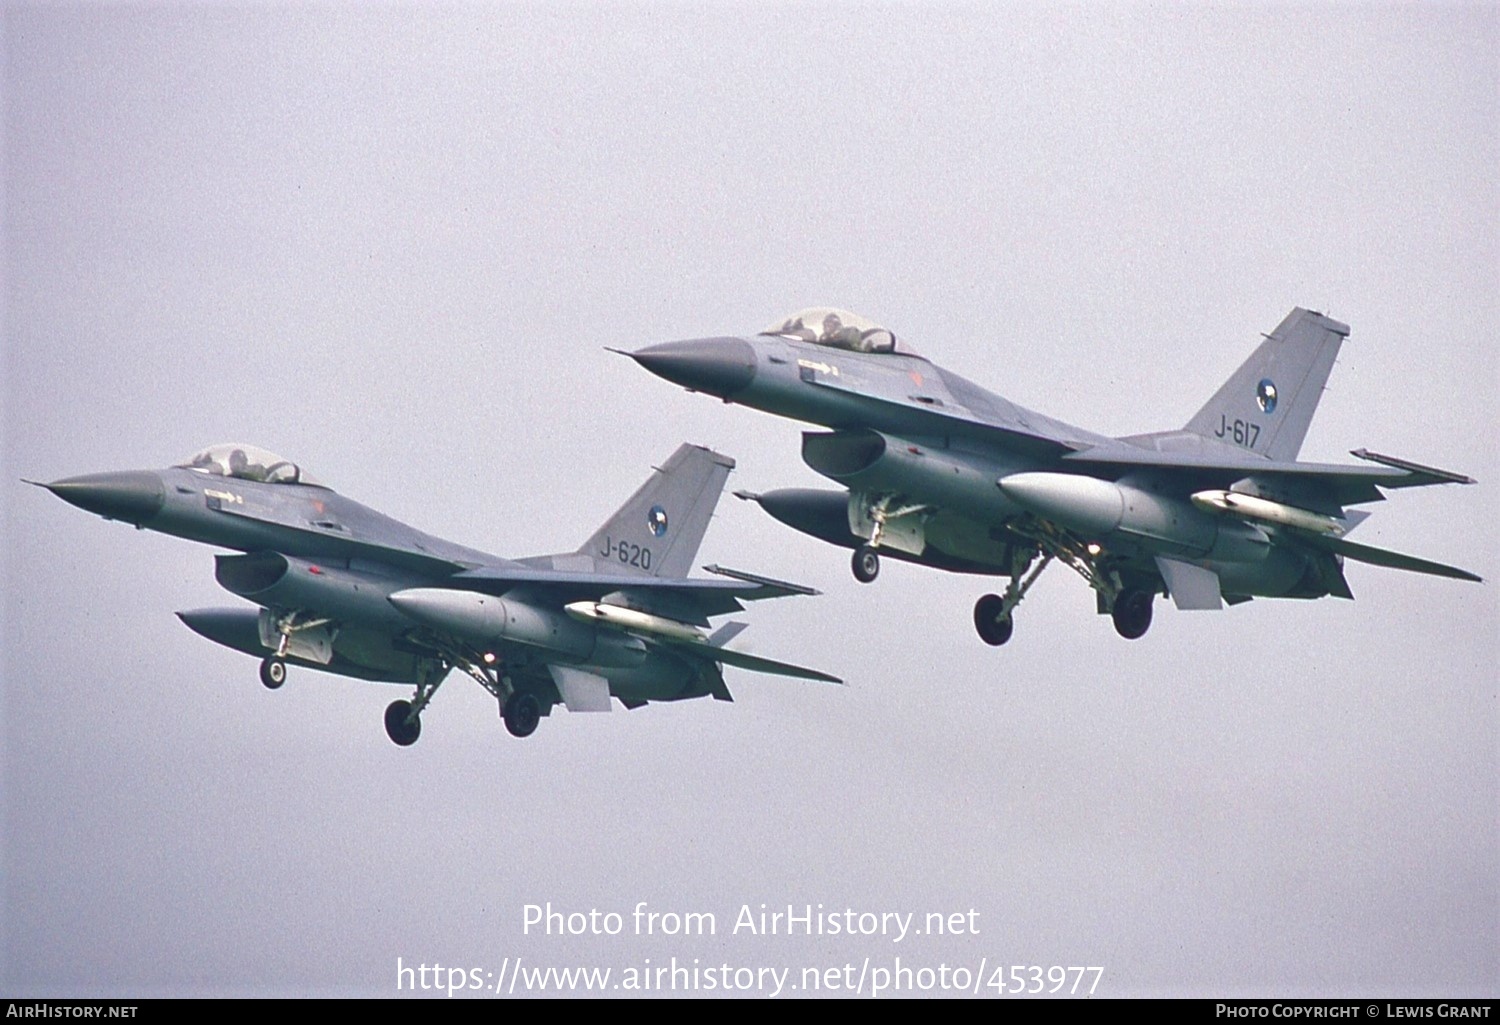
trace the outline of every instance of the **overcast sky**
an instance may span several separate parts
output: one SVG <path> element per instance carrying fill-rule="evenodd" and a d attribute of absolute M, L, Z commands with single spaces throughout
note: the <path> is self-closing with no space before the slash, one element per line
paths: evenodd
<path fill-rule="evenodd" d="M 1097 995 L 1495 995 L 1500 962 L 1500 714 L 1497 710 L 1496 339 L 1500 337 L 1500 16 L 1493 5 L 1134 6 L 860 5 L 40 5 L 4 4 L 4 331 L 0 481 L 4 857 L 0 990 L 16 995 L 394 994 L 397 960 L 499 972 L 506 957 L 539 967 L 663 965 L 802 968 L 1102 965 Z M 728 670 L 736 700 L 551 717 L 525 742 L 507 735 L 487 694 L 457 676 L 440 689 L 410 750 L 386 740 L 381 711 L 402 690 L 296 670 L 276 694 L 259 686 L 254 660 L 194 636 L 171 613 L 238 602 L 213 583 L 212 549 L 98 520 L 18 481 L 169 464 L 214 441 L 251 441 L 297 461 L 341 492 L 432 532 L 509 557 L 575 547 L 682 440 L 736 457 L 730 489 L 820 485 L 798 458 L 798 424 L 677 390 L 603 348 L 750 331 L 814 303 L 845 306 L 886 325 L 934 360 L 1030 408 L 1112 435 L 1179 427 L 1294 305 L 1323 310 L 1353 327 L 1302 456 L 1335 462 L 1360 445 L 1475 475 L 1480 484 L 1394 493 L 1357 539 L 1475 569 L 1482 586 L 1351 565 L 1355 601 L 1259 601 L 1216 614 L 1158 609 L 1145 639 L 1122 641 L 1076 576 L 1051 570 L 1020 609 L 1014 641 L 995 651 L 973 635 L 972 601 L 998 584 L 891 563 L 870 587 L 851 580 L 846 557 L 726 497 L 699 559 L 799 580 L 826 594 L 754 606 L 744 641 L 755 652 L 836 672 L 851 685 L 831 688 Z M 741 906 L 975 915 L 978 935 L 890 937 L 732 935 Z M 625 914 L 620 937 L 526 935 L 525 905 Z M 653 910 L 715 914 L 717 936 L 636 937 L 628 913 L 642 900 Z"/>

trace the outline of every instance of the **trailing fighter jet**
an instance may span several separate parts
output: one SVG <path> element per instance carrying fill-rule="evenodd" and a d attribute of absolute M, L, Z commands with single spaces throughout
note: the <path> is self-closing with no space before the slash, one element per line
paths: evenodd
<path fill-rule="evenodd" d="M 733 621 L 706 635 L 709 618 L 743 609 L 742 601 L 818 593 L 811 589 L 717 566 L 704 567 L 722 579 L 686 578 L 734 460 L 703 448 L 683 445 L 575 552 L 509 561 L 419 532 L 322 486 L 295 464 L 248 445 L 219 445 L 167 470 L 99 473 L 39 485 L 73 505 L 101 516 L 243 553 L 216 556 L 216 579 L 225 589 L 260 606 L 207 609 L 177 613 L 189 628 L 215 642 L 261 658 L 260 680 L 271 690 L 281 687 L 291 664 L 363 679 L 415 685 L 413 699 L 393 701 L 384 713 L 390 740 L 405 747 L 418 740 L 421 714 L 452 667 L 463 670 L 495 697 L 508 732 L 524 738 L 560 703 L 572 711 L 609 711 L 612 695 L 631 710 L 647 703 L 705 696 L 731 701 L 721 665 L 838 684 L 836 677 L 725 647 L 746 625 Z"/>
<path fill-rule="evenodd" d="M 736 492 L 795 529 L 853 551 L 852 572 L 863 583 L 876 579 L 882 554 L 950 571 L 1010 577 L 1004 595 L 986 594 L 974 606 L 975 629 L 989 645 L 1003 645 L 1012 635 L 1014 610 L 1045 567 L 1055 560 L 1073 568 L 1095 590 L 1098 613 L 1108 613 L 1121 636 L 1138 639 L 1150 627 L 1154 596 L 1167 593 L 1179 609 L 1214 609 L 1260 597 L 1353 597 L 1343 571 L 1344 559 L 1471 581 L 1481 578 L 1464 570 L 1350 541 L 1346 535 L 1369 513 L 1346 508 L 1384 499 L 1381 490 L 1444 483 L 1474 484 L 1472 478 L 1360 449 L 1350 453 L 1372 465 L 1313 464 L 1295 460 L 1348 327 L 1316 312 L 1295 308 L 1182 429 L 1118 438 L 1104 437 L 1023 408 L 931 362 L 886 329 L 846 311 L 818 307 L 778 321 L 754 337 L 716 337 L 657 344 L 627 355 L 652 373 L 685 388 L 833 430 L 803 433 L 802 456 L 809 466 L 845 490 L 786 489 L 760 494 Z"/>

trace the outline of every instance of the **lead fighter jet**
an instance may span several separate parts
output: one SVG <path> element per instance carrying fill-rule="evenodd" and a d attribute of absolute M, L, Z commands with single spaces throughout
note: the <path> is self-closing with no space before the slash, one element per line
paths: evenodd
<path fill-rule="evenodd" d="M 1360 449 L 1350 453 L 1372 465 L 1313 464 L 1295 460 L 1348 327 L 1316 312 L 1295 308 L 1183 429 L 1118 438 L 1102 436 L 1022 408 L 927 360 L 884 328 L 846 311 L 818 307 L 778 321 L 756 336 L 707 338 L 658 344 L 626 355 L 670 383 L 832 430 L 803 433 L 802 459 L 845 490 L 786 489 L 760 494 L 736 492 L 795 529 L 853 551 L 852 572 L 863 583 L 876 579 L 882 554 L 950 571 L 1009 576 L 1004 595 L 983 595 L 974 607 L 975 630 L 991 646 L 1011 639 L 1014 609 L 1045 567 L 1055 560 L 1073 568 L 1096 591 L 1098 612 L 1110 614 L 1118 634 L 1134 640 L 1148 631 L 1155 595 L 1168 593 L 1179 609 L 1214 609 L 1260 597 L 1353 597 L 1343 571 L 1344 559 L 1472 581 L 1481 579 L 1468 571 L 1350 541 L 1346 536 L 1369 513 L 1345 507 L 1383 500 L 1381 490 L 1444 483 L 1473 483 L 1472 478 Z"/>
<path fill-rule="evenodd" d="M 746 624 L 731 621 L 705 636 L 710 617 L 742 610 L 741 602 L 817 591 L 735 570 L 705 566 L 722 579 L 686 578 L 734 460 L 700 447 L 684 445 L 576 552 L 510 561 L 424 534 L 336 493 L 309 477 L 299 466 L 252 446 L 221 444 L 169 469 L 92 474 L 39 485 L 75 506 L 110 519 L 241 552 L 216 556 L 216 579 L 227 590 L 260 606 L 178 612 L 185 625 L 215 642 L 261 658 L 260 680 L 271 690 L 282 686 L 289 663 L 362 679 L 415 685 L 413 698 L 391 702 L 385 713 L 386 732 L 397 745 L 411 745 L 420 736 L 420 715 L 451 668 L 459 668 L 496 697 L 506 728 L 517 737 L 528 736 L 557 703 L 573 711 L 609 711 L 612 695 L 632 710 L 649 702 L 708 696 L 731 701 L 721 665 L 838 684 L 833 676 L 724 647 Z"/>

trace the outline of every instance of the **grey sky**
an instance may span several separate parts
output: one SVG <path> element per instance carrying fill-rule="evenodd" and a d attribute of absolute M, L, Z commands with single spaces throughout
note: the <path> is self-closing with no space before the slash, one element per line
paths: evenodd
<path fill-rule="evenodd" d="M 3 893 L 0 992 L 34 994 L 392 994 L 396 959 L 499 970 L 501 960 L 622 967 L 667 959 L 820 968 L 848 963 L 1104 965 L 1098 995 L 1494 995 L 1500 972 L 1500 792 L 1494 491 L 1500 231 L 1500 17 L 1493 6 L 786 6 L 41 6 L 5 4 L 3 470 Z M 820 484 L 797 458 L 797 425 L 680 392 L 602 348 L 757 329 L 795 308 L 827 302 L 884 322 L 928 356 L 1024 405 L 1111 434 L 1180 426 L 1294 304 L 1323 310 L 1353 326 L 1303 456 L 1335 462 L 1360 445 L 1477 475 L 1480 485 L 1395 495 L 1357 538 L 1475 569 L 1483 586 L 1352 566 L 1355 602 L 1260 601 L 1216 615 L 1163 608 L 1145 640 L 1118 639 L 1082 584 L 1059 570 L 1036 587 L 1005 650 L 984 648 L 968 622 L 981 582 L 890 563 L 870 588 L 850 580 L 845 557 L 726 497 L 700 559 L 800 580 L 827 593 L 752 609 L 751 649 L 842 674 L 852 686 L 832 689 L 729 672 L 736 701 L 551 718 L 525 743 L 507 736 L 487 695 L 459 678 L 443 686 L 412 749 L 390 745 L 380 715 L 397 690 L 299 671 L 274 695 L 257 684 L 254 661 L 199 639 L 170 613 L 237 601 L 214 585 L 210 549 L 94 519 L 17 480 L 167 464 L 218 440 L 252 441 L 299 461 L 338 490 L 432 532 L 508 556 L 574 547 L 682 440 L 708 444 L 740 461 L 730 488 Z M 978 937 L 731 937 L 736 911 L 758 905 L 980 913 Z M 522 936 L 522 905 L 549 901 L 561 909 L 713 911 L 720 935 L 689 939 Z"/>

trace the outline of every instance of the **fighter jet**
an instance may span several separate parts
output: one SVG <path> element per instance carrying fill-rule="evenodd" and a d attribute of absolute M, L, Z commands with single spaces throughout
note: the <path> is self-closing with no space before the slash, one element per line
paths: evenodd
<path fill-rule="evenodd" d="M 1347 507 L 1383 500 L 1382 490 L 1445 483 L 1475 483 L 1466 476 L 1359 449 L 1350 453 L 1371 465 L 1304 463 L 1296 458 L 1348 327 L 1320 313 L 1295 308 L 1183 428 L 1115 439 L 1027 410 L 929 361 L 890 331 L 848 311 L 816 307 L 777 321 L 756 336 L 678 340 L 624 353 L 657 376 L 696 392 L 830 429 L 803 433 L 802 456 L 809 467 L 843 486 L 840 491 L 787 489 L 758 494 L 735 492 L 799 531 L 853 551 L 852 572 L 862 583 L 875 580 L 883 554 L 949 571 L 1010 577 L 1004 593 L 981 596 L 974 608 L 974 626 L 985 643 L 1001 646 L 1012 637 L 1015 608 L 1049 563 L 1067 564 L 1088 583 L 1121 637 L 1138 639 L 1150 628 L 1155 596 L 1166 593 L 1180 609 L 1217 609 L 1257 597 L 1353 597 L 1344 573 L 1344 559 L 1470 581 L 1481 579 L 1462 569 L 1353 542 L 1346 536 L 1369 513 Z"/>
<path fill-rule="evenodd" d="M 251 445 L 216 445 L 167 470 L 98 473 L 38 485 L 87 512 L 241 553 L 216 555 L 216 580 L 227 590 L 260 606 L 204 609 L 177 613 L 188 627 L 210 640 L 261 659 L 260 680 L 269 689 L 281 688 L 290 664 L 367 680 L 415 685 L 413 698 L 391 702 L 384 715 L 390 740 L 404 747 L 419 739 L 422 713 L 451 669 L 460 669 L 495 697 L 508 732 L 524 738 L 560 703 L 572 711 L 610 711 L 612 695 L 630 710 L 652 702 L 708 696 L 730 702 L 722 665 L 836 684 L 837 677 L 725 647 L 746 625 L 732 621 L 707 634 L 710 618 L 743 609 L 742 601 L 818 593 L 810 588 L 715 566 L 704 567 L 721 579 L 686 578 L 734 461 L 705 448 L 683 445 L 577 551 L 511 561 L 427 535 L 332 491 L 295 464 Z"/>

